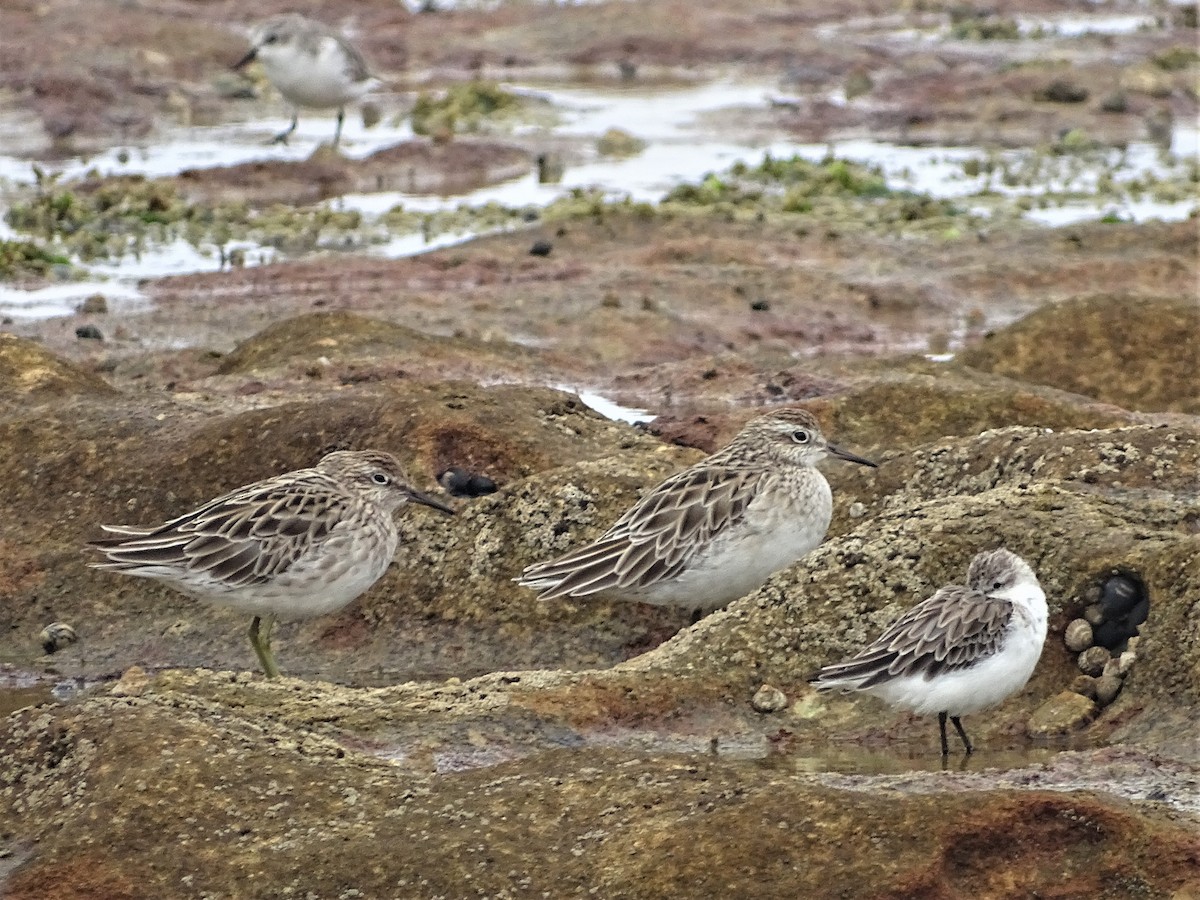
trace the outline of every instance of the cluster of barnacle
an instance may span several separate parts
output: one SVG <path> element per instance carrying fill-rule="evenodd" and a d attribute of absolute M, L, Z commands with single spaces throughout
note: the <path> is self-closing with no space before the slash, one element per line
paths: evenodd
<path fill-rule="evenodd" d="M 1149 596 L 1141 579 L 1128 572 L 1114 571 L 1100 583 L 1089 589 L 1081 616 L 1071 621 L 1065 629 L 1064 640 L 1069 651 L 1076 653 L 1081 674 L 1071 685 L 1072 690 L 1096 701 L 1097 705 L 1103 707 L 1113 702 L 1123 687 L 1124 679 L 1135 663 L 1139 628 L 1149 616 Z"/>

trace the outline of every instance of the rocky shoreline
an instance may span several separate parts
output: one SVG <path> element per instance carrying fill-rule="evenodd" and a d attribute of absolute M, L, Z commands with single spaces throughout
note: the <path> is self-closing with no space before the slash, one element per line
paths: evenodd
<path fill-rule="evenodd" d="M 1196 222 L 1103 221 L 1053 228 L 889 187 L 866 166 L 793 160 L 711 175 L 654 204 L 578 192 L 538 212 L 490 211 L 503 232 L 402 260 L 370 256 L 357 214 L 317 200 L 415 179 L 428 191 L 503 180 L 532 165 L 536 147 L 486 127 L 352 159 L 330 155 L 149 178 L 101 178 L 14 192 L 25 217 L 75 210 L 13 256 L 15 284 L 46 285 L 65 270 L 52 254 L 247 225 L 292 255 L 265 266 L 222 252 L 219 270 L 143 281 L 136 309 L 99 294 L 68 316 L 6 320 L 0 340 L 0 895 L 11 898 L 887 897 L 1195 898 L 1200 887 L 1200 407 L 1197 400 Z M 1068 162 L 1086 137 L 1115 148 L 1195 109 L 1194 22 L 1173 6 L 1153 28 L 1077 39 L 1021 31 L 1080 12 L 1066 4 L 1023 2 L 975 16 L 962 11 L 846 9 L 647 3 L 636 29 L 617 3 L 409 14 L 393 2 L 322 5 L 328 19 L 353 15 L 372 57 L 426 89 L 499 70 L 622 85 L 716 78 L 729 65 L 780 78 L 792 100 L 720 120 L 725 131 L 786 115 L 807 141 L 834 134 L 1025 147 Z M 258 676 L 241 616 L 200 605 L 163 587 L 88 569 L 83 545 L 103 523 L 154 523 L 238 485 L 308 465 L 332 450 L 372 447 L 395 453 L 417 484 L 455 506 L 454 518 L 409 513 L 392 568 L 367 594 L 337 614 L 276 629 L 277 682 Z M 609 602 L 541 602 L 511 581 L 525 566 L 595 537 L 647 488 L 723 444 L 755 413 L 783 404 L 807 407 L 835 441 L 879 462 L 877 470 L 823 462 L 835 503 L 825 543 L 730 607 L 694 621 L 689 612 Z M 112 9 L 104 28 L 78 29 L 87 8 L 52 1 L 5 19 L 25 48 L 57 28 L 81 31 L 71 59 L 0 53 L 0 115 L 38 121 L 28 153 L 87 153 L 162 127 L 220 119 L 229 29 L 249 13 L 229 2 Z M 1031 682 L 996 709 L 968 720 L 977 753 L 941 763 L 935 724 L 864 697 L 816 694 L 807 682 L 820 666 L 853 653 L 936 586 L 960 581 L 973 554 L 1002 544 L 1031 563 L 1048 595 L 1051 633 Z M 93 67 L 97 41 L 125 45 L 173 33 L 173 53 L 118 55 L 126 74 Z M 605 417 L 584 401 L 595 396 L 654 415 L 638 425 Z M 940 53 L 903 30 L 941 28 Z M 448 493 L 446 472 L 490 489 Z M 272 108 L 251 90 L 247 115 Z M 1027 177 L 997 169 L 998 187 Z"/>

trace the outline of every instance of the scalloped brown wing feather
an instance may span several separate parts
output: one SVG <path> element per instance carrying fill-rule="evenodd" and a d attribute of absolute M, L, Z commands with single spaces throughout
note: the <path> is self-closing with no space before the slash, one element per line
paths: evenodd
<path fill-rule="evenodd" d="M 154 529 L 138 530 L 118 526 L 114 533 L 127 536 L 96 540 L 88 545 L 103 552 L 108 560 L 96 566 L 134 573 L 141 567 L 170 566 L 206 577 L 229 588 L 262 583 L 287 570 L 299 557 L 301 549 L 323 539 L 350 499 L 329 491 L 329 478 L 318 473 L 306 472 L 302 478 L 291 478 L 287 484 L 270 480 L 241 488 L 217 498 Z"/>
<path fill-rule="evenodd" d="M 541 599 L 592 594 L 616 588 L 643 588 L 675 577 L 684 570 L 697 549 L 729 527 L 740 522 L 765 472 L 761 470 L 722 470 L 701 468 L 685 470 L 663 482 L 622 516 L 609 530 L 592 543 L 550 562 L 529 567 L 521 579 L 527 582 L 559 580 L 557 584 L 541 592 Z"/>
<path fill-rule="evenodd" d="M 991 598 L 962 586 L 947 586 L 911 609 L 890 626 L 879 638 L 851 660 L 823 668 L 820 680 L 862 679 L 856 688 L 865 689 L 897 677 L 923 674 L 927 677 L 971 665 L 981 656 L 991 652 L 1007 628 L 1012 616 L 1012 605 L 1008 601 Z"/>

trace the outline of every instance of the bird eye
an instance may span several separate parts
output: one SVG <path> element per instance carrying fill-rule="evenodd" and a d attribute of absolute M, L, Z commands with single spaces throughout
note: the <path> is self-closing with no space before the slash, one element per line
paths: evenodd
<path fill-rule="evenodd" d="M 278 40 L 278 36 L 274 32 L 265 36 L 263 40 L 263 44 L 275 44 Z"/>
<path fill-rule="evenodd" d="M 375 484 L 383 486 L 389 484 L 391 480 L 388 475 L 381 472 L 376 472 L 372 474 L 371 479 Z"/>
<path fill-rule="evenodd" d="M 793 441 L 798 444 L 805 444 L 809 442 L 810 438 L 809 433 L 801 429 L 793 432 L 791 436 Z"/>
<path fill-rule="evenodd" d="M 1002 589 L 1003 583 L 999 581 L 995 581 L 993 584 L 993 590 L 997 590 Z"/>

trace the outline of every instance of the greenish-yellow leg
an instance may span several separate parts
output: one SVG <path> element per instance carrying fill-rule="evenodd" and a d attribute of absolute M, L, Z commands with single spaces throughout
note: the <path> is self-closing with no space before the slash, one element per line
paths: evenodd
<path fill-rule="evenodd" d="M 260 633 L 260 616 L 254 616 L 248 632 L 250 641 L 258 658 L 263 671 L 268 678 L 275 678 L 280 676 L 280 672 L 274 660 L 270 645 L 270 635 L 274 622 L 274 616 L 268 615 Z"/>

